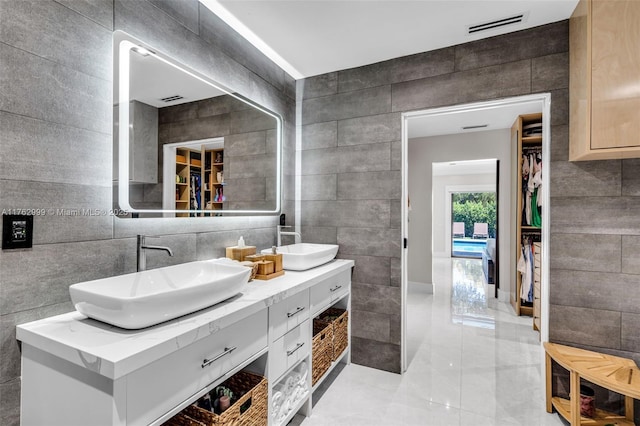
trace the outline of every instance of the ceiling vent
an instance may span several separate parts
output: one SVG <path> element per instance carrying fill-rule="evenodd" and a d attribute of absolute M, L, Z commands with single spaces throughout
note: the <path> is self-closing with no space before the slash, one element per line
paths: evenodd
<path fill-rule="evenodd" d="M 497 28 L 515 24 L 520 23 L 526 21 L 526 13 L 522 13 L 513 16 L 495 20 L 479 24 L 473 25 L 467 27 L 468 33 L 469 35 Z"/>
<path fill-rule="evenodd" d="M 468 130 L 475 129 L 484 128 L 488 127 L 488 124 L 481 124 L 483 125 L 478 125 L 466 126 L 462 127 L 462 130 Z"/>
<path fill-rule="evenodd" d="M 179 100 L 184 99 L 184 97 L 180 95 L 173 95 L 175 96 L 164 97 L 166 98 L 161 98 L 160 100 L 166 103 L 168 103 Z"/>

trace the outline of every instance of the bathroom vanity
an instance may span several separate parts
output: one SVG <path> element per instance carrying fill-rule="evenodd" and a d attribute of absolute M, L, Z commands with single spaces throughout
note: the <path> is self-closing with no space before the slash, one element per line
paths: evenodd
<path fill-rule="evenodd" d="M 283 276 L 267 282 L 251 281 L 242 293 L 229 300 L 191 314 L 141 330 L 126 330 L 87 318 L 77 311 L 17 326 L 17 339 L 22 342 L 22 370 L 21 419 L 23 425 L 159 425 L 242 368 L 249 368 L 267 377 L 270 397 L 275 386 L 292 370 L 304 362 L 311 366 L 312 319 L 328 307 L 335 306 L 350 310 L 351 270 L 355 262 L 348 260 L 336 260 L 306 271 L 289 271 Z M 270 425 L 286 424 L 296 413 L 311 414 L 311 391 L 291 409 L 288 417 L 276 423 L 269 413 Z M 333 364 L 350 363 L 350 336 L 347 349 Z M 310 390 L 311 377 L 307 378 Z"/>

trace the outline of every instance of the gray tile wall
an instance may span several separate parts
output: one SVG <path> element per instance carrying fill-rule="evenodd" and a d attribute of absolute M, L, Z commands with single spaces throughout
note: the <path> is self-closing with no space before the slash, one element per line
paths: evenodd
<path fill-rule="evenodd" d="M 196 0 L 21 0 L 0 2 L 0 127 L 3 133 L 0 148 L 0 209 L 110 209 L 112 205 L 112 30 L 120 29 L 281 114 L 285 120 L 285 194 L 293 193 L 295 92 L 293 79 L 223 24 Z M 233 217 L 190 219 L 118 219 L 108 216 L 87 217 L 49 214 L 34 219 L 34 248 L 0 253 L 0 425 L 19 425 L 20 387 L 20 349 L 15 337 L 15 325 L 73 310 L 68 295 L 68 286 L 77 282 L 135 271 L 135 234 L 161 235 L 159 242 L 174 249 L 175 257 L 169 257 L 153 252 L 149 253 L 149 267 L 155 267 L 224 255 L 224 247 L 234 244 L 242 234 L 248 242 L 263 248 L 275 243 L 276 217 Z M 294 216 L 291 197 L 284 199 L 285 213 Z M 215 73 L 223 73 L 223 78 L 216 78 Z M 211 28 L 217 28 L 212 38 Z"/>
<path fill-rule="evenodd" d="M 553 341 L 619 353 L 640 359 L 637 333 L 640 314 L 640 198 L 640 180 L 637 176 L 638 160 L 568 163 L 568 22 L 564 21 L 519 32 L 306 79 L 304 85 L 302 119 L 302 232 L 304 241 L 336 242 L 340 244 L 339 256 L 357 260 L 353 281 L 353 362 L 396 372 L 400 371 L 400 304 L 399 272 L 400 242 L 400 112 L 534 93 L 551 92 L 552 101 L 551 226 L 551 297 L 550 334 Z"/>
<path fill-rule="evenodd" d="M 275 187 L 269 184 L 275 181 L 276 144 L 275 131 L 277 123 L 275 119 L 230 96 L 226 95 L 159 109 L 160 130 L 159 135 L 158 181 L 162 182 L 163 153 L 162 145 L 173 143 L 219 137 L 224 137 L 224 194 L 226 198 L 225 209 L 255 209 L 274 210 Z M 156 202 L 159 206 L 154 208 L 162 208 L 162 183 L 155 191 L 158 196 Z M 145 186 L 145 193 L 151 190 Z"/>

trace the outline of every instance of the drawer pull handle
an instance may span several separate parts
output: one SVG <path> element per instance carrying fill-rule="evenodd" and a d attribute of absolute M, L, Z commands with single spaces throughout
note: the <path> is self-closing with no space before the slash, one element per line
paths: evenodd
<path fill-rule="evenodd" d="M 223 352 L 220 354 L 210 359 L 204 359 L 201 366 L 203 369 L 216 361 L 221 358 L 229 354 L 235 350 L 237 349 L 237 347 L 233 347 L 229 348 L 225 347 Z"/>
<path fill-rule="evenodd" d="M 342 289 L 342 285 L 336 285 L 336 287 L 330 289 L 331 292 L 334 292 L 340 289 L 341 287 Z"/>
<path fill-rule="evenodd" d="M 300 343 L 297 343 L 296 347 L 294 349 L 286 351 L 287 356 L 290 356 L 297 351 L 303 346 L 304 346 L 304 342 Z"/>
<path fill-rule="evenodd" d="M 297 314 L 305 309 L 305 307 L 297 307 L 297 309 L 293 312 L 287 313 L 287 317 L 290 318 Z"/>

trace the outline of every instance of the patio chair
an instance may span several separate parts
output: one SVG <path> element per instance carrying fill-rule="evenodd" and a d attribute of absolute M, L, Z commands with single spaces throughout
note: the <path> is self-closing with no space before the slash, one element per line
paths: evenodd
<path fill-rule="evenodd" d="M 453 225 L 452 235 L 455 239 L 455 237 L 460 237 L 464 238 L 465 236 L 465 223 L 463 222 L 454 222 Z"/>
<path fill-rule="evenodd" d="M 486 223 L 474 223 L 474 227 L 473 238 L 488 238 L 488 224 Z"/>

